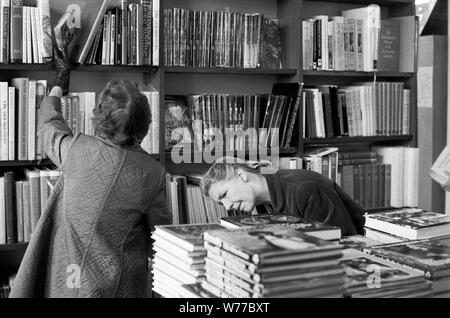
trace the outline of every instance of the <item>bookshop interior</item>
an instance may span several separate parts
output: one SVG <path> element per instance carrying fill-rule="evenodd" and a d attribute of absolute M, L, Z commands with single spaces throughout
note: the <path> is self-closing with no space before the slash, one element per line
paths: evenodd
<path fill-rule="evenodd" d="M 0 0 L 0 299 L 13 298 L 450 298 L 450 111 L 448 0 Z"/>

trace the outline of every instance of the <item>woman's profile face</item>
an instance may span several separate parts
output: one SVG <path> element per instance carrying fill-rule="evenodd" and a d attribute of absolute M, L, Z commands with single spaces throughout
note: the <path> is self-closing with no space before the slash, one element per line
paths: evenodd
<path fill-rule="evenodd" d="M 237 176 L 229 180 L 217 182 L 211 185 L 209 193 L 210 198 L 219 203 L 223 205 L 228 211 L 232 210 L 240 212 L 251 213 L 255 206 L 256 197 L 255 196 L 254 190 L 248 182 L 243 181 L 240 177 Z"/>

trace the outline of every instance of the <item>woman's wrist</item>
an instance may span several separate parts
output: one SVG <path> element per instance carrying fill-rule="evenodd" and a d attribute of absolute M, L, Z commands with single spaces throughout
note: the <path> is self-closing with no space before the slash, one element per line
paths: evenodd
<path fill-rule="evenodd" d="M 63 94 L 63 90 L 61 86 L 55 85 L 51 90 L 49 94 L 49 96 L 53 96 L 55 97 L 62 98 Z"/>

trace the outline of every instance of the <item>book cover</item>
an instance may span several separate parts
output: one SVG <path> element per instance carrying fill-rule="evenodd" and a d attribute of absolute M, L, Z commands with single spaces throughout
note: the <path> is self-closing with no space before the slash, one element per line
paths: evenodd
<path fill-rule="evenodd" d="M 341 235 L 341 231 L 339 228 L 321 223 L 307 220 L 303 218 L 290 215 L 283 215 L 265 215 L 243 216 L 233 216 L 220 218 L 220 224 L 230 229 L 248 226 L 270 226 L 276 224 L 276 225 L 285 226 L 291 229 L 298 230 L 321 239 L 330 240 L 340 239 Z"/>
<path fill-rule="evenodd" d="M 353 293 L 359 291 L 369 290 L 368 283 L 373 272 L 372 268 L 376 267 L 380 275 L 380 279 L 379 284 L 380 288 L 386 288 L 407 284 L 416 281 L 422 281 L 425 285 L 426 281 L 421 274 L 390 264 L 370 255 L 365 255 L 361 253 L 359 256 L 345 259 L 345 257 L 341 263 L 345 271 L 345 290 L 344 294 Z"/>
<path fill-rule="evenodd" d="M 282 62 L 282 52 L 281 35 L 280 20 L 278 19 L 264 18 L 263 35 L 263 41 L 262 64 L 262 68 L 267 69 L 280 69 L 283 67 Z"/>
<path fill-rule="evenodd" d="M 442 214 L 431 212 L 427 212 L 420 209 L 403 209 L 399 210 L 371 214 L 366 217 L 366 227 L 385 232 L 411 239 L 416 239 L 433 237 L 446 234 L 450 229 L 450 217 Z"/>
<path fill-rule="evenodd" d="M 407 242 L 389 244 L 376 247 L 371 247 L 364 250 L 364 252 L 397 264 L 414 269 L 418 270 L 424 274 L 429 278 L 433 279 L 439 276 L 439 272 L 442 271 L 448 272 L 450 269 L 450 236 L 443 236 L 445 237 L 434 238 L 426 240 L 407 241 Z"/>
<path fill-rule="evenodd" d="M 379 71 L 385 71 L 398 72 L 399 68 L 400 37 L 400 22 L 395 20 L 381 20 L 380 40 L 379 49 Z"/>
<path fill-rule="evenodd" d="M 37 0 L 37 6 L 39 10 L 39 15 L 38 17 L 40 20 L 39 26 L 42 28 L 41 32 L 43 41 L 42 45 L 43 51 L 43 57 L 45 61 L 49 61 L 53 58 L 53 54 L 52 47 L 53 47 L 52 40 L 52 36 L 51 17 L 49 0 Z"/>
<path fill-rule="evenodd" d="M 293 262 L 301 260 L 308 254 L 312 253 L 318 257 L 323 256 L 325 253 L 329 258 L 341 254 L 339 245 L 327 242 L 284 226 L 275 225 L 271 226 L 259 226 L 236 229 L 235 230 L 225 229 L 213 231 L 206 231 L 204 235 L 205 241 L 220 247 L 233 253 L 244 259 L 261 266 L 271 264 L 275 264 L 289 261 Z"/>
<path fill-rule="evenodd" d="M 18 236 L 17 229 L 17 218 L 16 199 L 15 176 L 14 172 L 8 172 L 4 174 L 4 191 L 5 203 L 4 208 L 6 211 L 6 243 L 10 244 L 17 243 Z"/>

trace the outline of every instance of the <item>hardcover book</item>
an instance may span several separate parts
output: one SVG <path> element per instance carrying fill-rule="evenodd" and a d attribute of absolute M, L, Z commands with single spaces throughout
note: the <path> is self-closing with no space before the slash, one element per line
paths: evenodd
<path fill-rule="evenodd" d="M 445 237 L 434 238 L 426 240 L 420 240 L 389 244 L 376 247 L 371 247 L 364 250 L 365 253 L 381 258 L 387 261 L 399 264 L 408 268 L 414 269 L 425 275 L 427 277 L 433 279 L 450 275 L 450 236 L 443 236 Z"/>
<path fill-rule="evenodd" d="M 274 19 L 264 18 L 263 37 L 264 37 L 263 44 L 262 68 L 267 69 L 282 69 L 281 44 L 281 38 L 280 19 Z"/>
<path fill-rule="evenodd" d="M 189 224 L 185 225 L 179 225 L 157 226 L 155 228 L 154 235 L 165 239 L 179 246 L 184 248 L 189 251 L 195 251 L 193 250 L 203 249 L 203 233 L 208 230 L 213 230 L 222 229 L 223 227 L 217 224 Z"/>
<path fill-rule="evenodd" d="M 382 20 L 381 23 L 380 37 L 379 52 L 379 71 L 388 71 L 397 72 L 399 69 L 399 63 L 400 41 L 400 23 L 395 20 Z"/>
<path fill-rule="evenodd" d="M 338 257 L 342 254 L 340 245 L 324 241 L 284 226 L 274 225 L 272 226 L 259 226 L 237 229 L 235 230 L 225 229 L 213 231 L 206 231 L 204 235 L 205 241 L 237 255 L 242 258 L 260 266 L 290 262 L 299 262 L 306 259 L 326 257 Z"/>
<path fill-rule="evenodd" d="M 420 209 L 403 209 L 396 211 L 390 211 L 366 215 L 366 222 L 365 226 L 376 230 L 389 233 L 394 235 L 411 239 L 422 239 L 440 236 L 448 234 L 450 230 L 450 217 L 442 214 L 431 212 L 426 212 Z"/>
<path fill-rule="evenodd" d="M 351 258 L 343 259 L 341 263 L 345 271 L 345 278 L 346 278 L 344 295 L 348 296 L 360 292 L 369 291 L 371 288 L 367 285 L 370 280 L 370 275 L 374 275 L 372 269 L 376 267 L 380 274 L 379 288 L 387 289 L 395 287 L 396 290 L 390 291 L 393 293 L 405 286 L 415 283 L 419 283 L 419 285 L 426 285 L 426 281 L 423 276 L 413 271 L 386 262 L 370 255 L 361 254 Z"/>
<path fill-rule="evenodd" d="M 307 220 L 303 218 L 289 215 L 257 215 L 251 216 L 245 215 L 243 216 L 230 216 L 221 218 L 220 224 L 231 229 L 246 226 L 269 226 L 274 224 L 288 227 L 288 228 L 301 231 L 315 237 L 326 240 L 338 240 L 341 236 L 341 231 L 339 228 L 321 223 Z"/>

